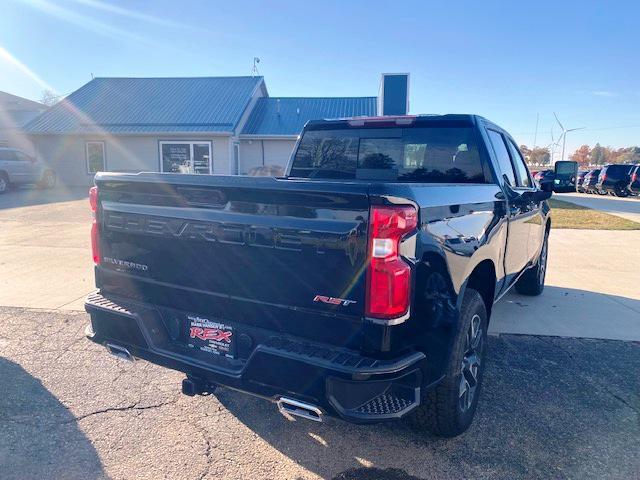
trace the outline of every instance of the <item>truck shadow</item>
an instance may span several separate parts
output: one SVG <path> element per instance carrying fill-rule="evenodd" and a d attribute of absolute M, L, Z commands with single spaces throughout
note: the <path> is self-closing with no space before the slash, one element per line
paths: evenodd
<path fill-rule="evenodd" d="M 217 395 L 222 404 L 245 425 L 282 453 L 305 468 L 324 478 L 363 480 L 368 479 L 408 480 L 419 478 L 526 478 L 607 477 L 614 470 L 623 477 L 637 474 L 640 461 L 627 456 L 630 443 L 640 442 L 639 407 L 640 376 L 629 379 L 625 372 L 635 371 L 640 363 L 640 343 L 511 335 L 490 338 L 485 382 L 476 419 L 468 432 L 454 439 L 441 439 L 414 428 L 407 421 L 367 426 L 354 425 L 331 419 L 321 424 L 302 420 L 288 421 L 268 402 L 223 389 Z"/>
<path fill-rule="evenodd" d="M 43 386 L 41 382 L 27 373 L 20 365 L 0 357 L 0 387 L 3 391 L 0 395 L 0 477 L 4 480 L 49 479 L 108 479 L 103 470 L 97 453 L 90 441 L 79 429 L 72 414 Z"/>

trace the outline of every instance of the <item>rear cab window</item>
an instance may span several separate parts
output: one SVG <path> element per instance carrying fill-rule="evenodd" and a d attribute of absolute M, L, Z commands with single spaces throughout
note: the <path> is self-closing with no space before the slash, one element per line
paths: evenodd
<path fill-rule="evenodd" d="M 479 152 L 476 129 L 472 126 L 440 126 L 436 125 L 427 126 L 399 127 L 340 128 L 305 131 L 300 142 L 289 173 L 289 177 L 298 178 L 372 180 L 432 183 L 491 183 L 491 175 Z"/>

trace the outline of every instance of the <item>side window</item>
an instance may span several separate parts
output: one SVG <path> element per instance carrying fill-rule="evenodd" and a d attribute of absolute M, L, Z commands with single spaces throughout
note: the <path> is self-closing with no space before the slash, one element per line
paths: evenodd
<path fill-rule="evenodd" d="M 0 153 L 0 160 L 7 161 L 16 161 L 17 159 L 15 152 L 12 150 L 1 150 Z"/>
<path fill-rule="evenodd" d="M 16 160 L 24 162 L 30 161 L 30 160 L 28 156 L 21 152 L 16 151 L 15 153 L 16 157 Z"/>
<path fill-rule="evenodd" d="M 506 175 L 509 185 L 513 187 L 516 187 L 515 175 L 508 151 L 501 134 L 493 130 L 487 130 L 491 142 L 502 174 Z"/>
<path fill-rule="evenodd" d="M 525 187 L 531 187 L 531 183 L 529 175 L 528 170 L 525 163 L 523 158 L 518 149 L 510 139 L 508 142 L 509 149 L 516 170 L 518 186 Z"/>

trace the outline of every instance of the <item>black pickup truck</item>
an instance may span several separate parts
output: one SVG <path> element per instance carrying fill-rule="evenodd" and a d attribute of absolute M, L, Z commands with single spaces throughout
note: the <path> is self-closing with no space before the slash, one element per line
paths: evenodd
<path fill-rule="evenodd" d="M 89 197 L 94 214 L 92 241 L 97 291 L 85 300 L 91 319 L 86 336 L 126 359 L 140 358 L 185 373 L 183 392 L 191 395 L 214 391 L 217 386 L 226 386 L 276 402 L 282 413 L 320 421 L 327 415 L 361 423 L 406 417 L 442 436 L 454 436 L 468 429 L 476 409 L 485 362 L 487 330 L 493 304 L 513 286 L 522 294 L 539 295 L 544 286 L 550 218 L 547 201 L 551 193 L 536 187 L 514 141 L 502 128 L 474 114 L 359 118 L 309 122 L 303 131 L 283 178 L 146 173 L 136 174 L 98 173 Z"/>

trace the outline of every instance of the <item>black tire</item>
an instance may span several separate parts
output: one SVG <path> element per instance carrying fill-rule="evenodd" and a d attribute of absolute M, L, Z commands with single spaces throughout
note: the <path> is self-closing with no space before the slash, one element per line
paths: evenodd
<path fill-rule="evenodd" d="M 39 183 L 38 182 L 38 187 L 42 189 L 51 189 L 55 187 L 56 183 L 56 177 L 55 173 L 51 170 L 46 170 L 43 174 L 41 179 Z"/>
<path fill-rule="evenodd" d="M 480 392 L 485 363 L 488 318 L 486 308 L 482 297 L 476 290 L 469 288 L 465 292 L 459 316 L 460 327 L 456 336 L 444 378 L 438 386 L 423 397 L 421 405 L 414 410 L 409 419 L 414 426 L 420 429 L 426 429 L 438 436 L 450 438 L 459 435 L 468 429 L 474 417 Z M 462 392 L 466 387 L 466 393 Z"/>
<path fill-rule="evenodd" d="M 6 173 L 4 172 L 0 172 L 0 194 L 4 194 L 5 192 L 9 190 L 10 186 L 9 179 Z"/>
<path fill-rule="evenodd" d="M 517 281 L 515 287 L 517 292 L 523 295 L 534 296 L 540 295 L 543 291 L 547 268 L 548 248 L 548 232 L 546 232 L 542 248 L 537 262 L 535 266 L 527 270 Z"/>

